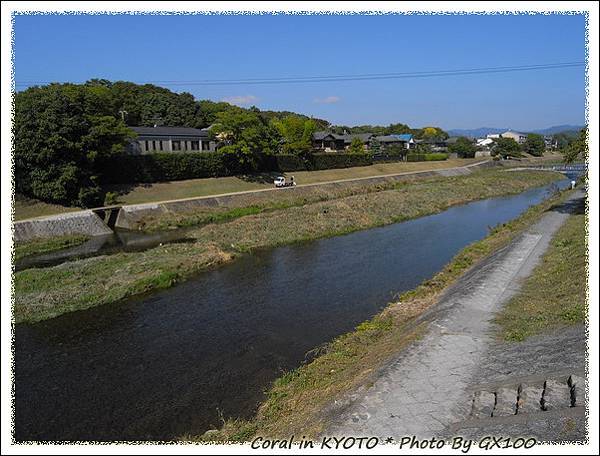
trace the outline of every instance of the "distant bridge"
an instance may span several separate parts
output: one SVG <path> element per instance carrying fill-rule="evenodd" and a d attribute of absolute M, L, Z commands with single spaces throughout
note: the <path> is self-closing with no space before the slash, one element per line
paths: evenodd
<path fill-rule="evenodd" d="M 588 167 L 587 163 L 576 163 L 572 164 L 548 165 L 528 166 L 524 168 L 530 169 L 545 170 L 549 170 L 564 173 L 582 173 L 586 171 Z"/>
<path fill-rule="evenodd" d="M 578 176 L 586 172 L 588 168 L 587 163 L 575 163 L 573 164 L 545 165 L 538 165 L 522 166 L 508 169 L 509 171 L 528 170 L 550 171 L 559 172 L 568 176 L 569 177 Z"/>

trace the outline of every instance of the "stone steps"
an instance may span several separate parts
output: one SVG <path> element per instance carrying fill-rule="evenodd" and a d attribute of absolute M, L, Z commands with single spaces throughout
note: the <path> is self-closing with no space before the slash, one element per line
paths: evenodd
<path fill-rule="evenodd" d="M 585 407 L 586 401 L 586 383 L 583 377 L 573 373 L 566 376 L 551 376 L 539 380 L 531 379 L 505 385 L 492 385 L 488 388 L 480 387 L 473 393 L 470 419 L 480 419 L 537 413 L 576 407 Z"/>

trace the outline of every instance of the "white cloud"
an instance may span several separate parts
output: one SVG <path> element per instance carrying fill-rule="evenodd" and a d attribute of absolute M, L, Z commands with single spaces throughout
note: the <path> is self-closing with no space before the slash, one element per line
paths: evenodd
<path fill-rule="evenodd" d="M 316 98 L 314 101 L 315 103 L 330 104 L 336 103 L 340 101 L 341 99 L 340 97 L 336 96 L 327 96 L 329 97 L 321 98 Z"/>
<path fill-rule="evenodd" d="M 238 105 L 245 105 L 252 104 L 259 100 L 259 98 L 253 95 L 240 95 L 236 96 L 232 96 L 223 98 L 222 101 L 227 102 L 231 104 Z"/>

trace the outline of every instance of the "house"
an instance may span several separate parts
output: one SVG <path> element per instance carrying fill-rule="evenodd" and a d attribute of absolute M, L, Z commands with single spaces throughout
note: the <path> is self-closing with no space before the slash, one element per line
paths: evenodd
<path fill-rule="evenodd" d="M 370 133 L 350 134 L 337 134 L 323 131 L 313 133 L 312 143 L 313 147 L 327 152 L 340 151 L 347 150 L 350 146 L 353 140 L 358 137 L 365 146 L 368 150 L 370 142 L 374 135 Z"/>
<path fill-rule="evenodd" d="M 137 127 L 129 127 L 138 135 L 129 145 L 129 151 L 134 154 L 145 154 L 159 152 L 202 152 L 215 151 L 217 147 L 217 143 L 209 137 L 208 129 L 201 129 L 182 127 L 166 127 L 162 126 L 146 127 L 135 126 Z"/>
<path fill-rule="evenodd" d="M 386 147 L 397 145 L 402 147 L 406 149 L 413 149 L 416 147 L 416 143 L 414 139 L 412 134 L 394 134 L 390 135 L 375 136 L 373 139 L 379 143 L 382 150 L 385 150 Z"/>
<path fill-rule="evenodd" d="M 558 149 L 558 141 L 552 136 L 544 136 L 544 141 L 546 150 L 557 149 Z"/>
<path fill-rule="evenodd" d="M 319 149 L 323 150 L 327 152 L 344 150 L 345 146 L 345 142 L 344 135 L 340 135 L 324 131 L 314 132 L 312 139 L 312 144 L 315 149 Z"/>
<path fill-rule="evenodd" d="M 517 143 L 522 144 L 526 141 L 527 137 L 527 133 L 522 133 L 510 130 L 508 130 L 500 135 L 500 137 L 505 138 L 510 138 L 516 141 Z"/>
<path fill-rule="evenodd" d="M 429 138 L 425 139 L 421 139 L 416 141 L 417 144 L 427 146 L 429 147 L 431 151 L 436 152 L 445 152 L 447 149 L 447 141 L 442 138 Z"/>

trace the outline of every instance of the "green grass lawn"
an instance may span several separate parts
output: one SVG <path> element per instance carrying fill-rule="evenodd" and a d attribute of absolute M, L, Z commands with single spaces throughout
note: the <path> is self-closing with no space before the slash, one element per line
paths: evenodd
<path fill-rule="evenodd" d="M 90 238 L 82 235 L 65 235 L 51 238 L 42 238 L 24 242 L 19 242 L 15 244 L 15 260 L 19 260 L 28 256 L 46 253 L 82 244 Z"/>
<path fill-rule="evenodd" d="M 15 197 L 14 204 L 15 220 L 20 220 L 43 216 L 56 214 L 60 213 L 76 211 L 82 209 L 75 207 L 68 207 L 54 204 L 50 204 L 34 199 L 28 198 L 22 195 L 16 194 Z"/>
<path fill-rule="evenodd" d="M 519 294 L 512 299 L 496 320 L 500 324 L 502 337 L 506 340 L 521 341 L 530 336 L 558 326 L 583 322 L 587 313 L 586 296 L 587 283 L 586 265 L 587 245 L 585 227 L 585 213 L 571 216 L 555 236 L 541 262 L 524 284 Z"/>

